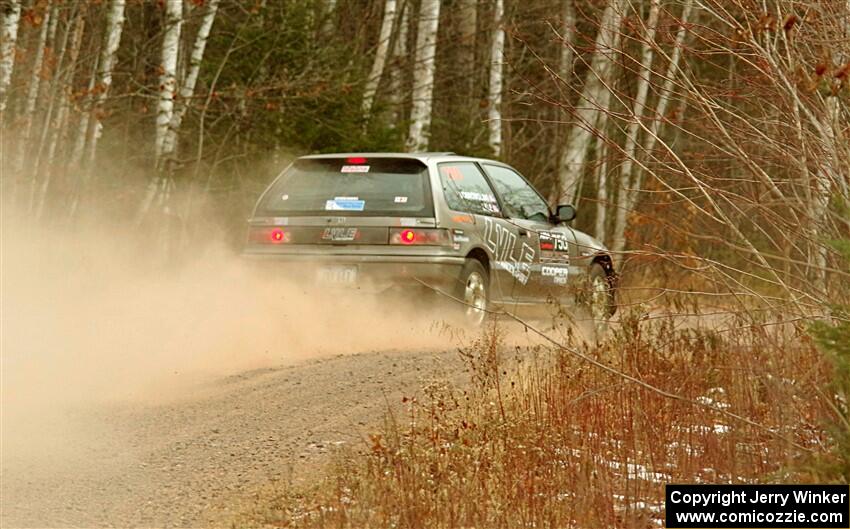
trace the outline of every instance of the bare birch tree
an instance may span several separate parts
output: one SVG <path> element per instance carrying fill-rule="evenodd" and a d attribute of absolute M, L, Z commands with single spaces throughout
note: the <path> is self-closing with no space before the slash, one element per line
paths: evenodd
<path fill-rule="evenodd" d="M 439 24 L 440 0 L 421 0 L 417 33 L 416 54 L 415 52 L 412 97 L 412 105 L 407 143 L 408 151 L 422 151 L 428 148 L 430 134 L 429 130 L 431 121 L 437 35 Z"/>
<path fill-rule="evenodd" d="M 660 9 L 660 0 L 649 0 L 649 11 L 644 28 L 643 41 L 641 47 L 641 60 L 637 74 L 637 86 L 632 109 L 631 117 L 627 129 L 624 148 L 624 158 L 620 168 L 618 199 L 615 217 L 615 234 L 614 243 L 615 259 L 621 260 L 624 247 L 624 229 L 629 197 L 634 185 L 633 172 L 639 134 L 646 104 L 652 72 L 652 66 L 654 55 L 655 41 Z"/>
<path fill-rule="evenodd" d="M 607 4 L 601 19 L 595 43 L 595 50 L 575 112 L 574 121 L 559 165 L 559 203 L 575 203 L 578 186 L 584 167 L 588 150 L 598 127 L 600 115 L 608 110 L 611 97 L 610 85 L 614 62 L 621 36 L 620 27 L 623 16 L 623 0 L 610 0 Z"/>
<path fill-rule="evenodd" d="M 24 168 L 26 153 L 30 147 L 33 124 L 42 76 L 42 70 L 48 34 L 51 22 L 51 15 L 55 14 L 49 6 L 45 6 L 44 12 L 35 46 L 35 56 L 32 62 L 29 83 L 23 113 L 23 132 L 18 141 L 16 161 L 15 166 L 18 173 Z"/>
<path fill-rule="evenodd" d="M 382 78 L 387 58 L 396 17 L 396 10 L 397 4 L 396 0 L 385 0 L 383 16 L 378 43 L 372 67 L 366 82 L 364 90 L 362 108 L 365 120 L 368 121 L 372 108 L 375 96 Z"/>
<path fill-rule="evenodd" d="M 108 8 L 105 37 L 100 57 L 98 63 L 94 98 L 91 111 L 91 123 L 89 123 L 88 146 L 88 161 L 89 165 L 94 161 L 98 141 L 102 133 L 102 117 L 103 107 L 108 97 L 113 78 L 113 71 L 117 56 L 117 52 L 120 45 L 125 17 L 125 10 L 126 0 L 112 0 Z"/>
<path fill-rule="evenodd" d="M 490 55 L 488 99 L 488 144 L 495 157 L 501 156 L 502 140 L 502 131 L 501 114 L 503 83 L 504 51 L 505 33 L 503 25 L 504 9 L 504 0 L 495 0 L 492 39 Z"/>
<path fill-rule="evenodd" d="M 174 116 L 174 104 L 176 96 L 176 74 L 183 15 L 183 0 L 165 0 L 164 28 L 161 52 L 159 84 L 155 138 L 155 157 L 157 167 L 161 166 L 165 152 L 166 138 L 169 132 L 169 127 Z"/>
<path fill-rule="evenodd" d="M 210 0 L 207 4 L 201 23 L 195 38 L 188 66 L 188 72 L 179 91 L 179 98 L 174 112 L 165 134 L 162 156 L 173 157 L 177 146 L 177 138 L 184 118 L 194 94 L 195 89 L 206 47 L 215 19 L 220 0 Z"/>
<path fill-rule="evenodd" d="M 0 4 L 0 125 L 5 113 L 8 93 L 15 62 L 15 55 L 21 8 L 21 0 L 3 0 Z"/>

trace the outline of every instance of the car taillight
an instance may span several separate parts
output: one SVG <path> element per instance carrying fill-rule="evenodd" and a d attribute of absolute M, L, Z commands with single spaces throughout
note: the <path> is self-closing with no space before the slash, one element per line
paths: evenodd
<path fill-rule="evenodd" d="M 427 229 L 405 228 L 399 229 L 390 229 L 390 244 L 405 245 L 425 245 L 448 246 L 452 243 L 447 229 Z"/>
<path fill-rule="evenodd" d="M 250 230 L 249 238 L 250 242 L 261 244 L 283 244 L 291 242 L 291 234 L 282 228 L 278 227 L 274 227 L 270 228 L 266 227 L 255 227 Z"/>

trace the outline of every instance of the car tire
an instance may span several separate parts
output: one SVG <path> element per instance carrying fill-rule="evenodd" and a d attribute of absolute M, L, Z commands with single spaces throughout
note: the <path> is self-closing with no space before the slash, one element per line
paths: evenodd
<path fill-rule="evenodd" d="M 455 294 L 456 298 L 463 303 L 460 307 L 465 322 L 473 326 L 479 326 L 485 321 L 489 307 L 489 274 L 481 262 L 476 259 L 467 259 L 462 269 L 459 279 L 458 288 Z"/>
<path fill-rule="evenodd" d="M 607 331 L 609 319 L 616 311 L 616 291 L 614 282 L 601 263 L 596 262 L 591 265 L 588 275 L 587 289 L 584 295 L 584 304 L 590 315 L 594 329 L 594 334 L 597 339 Z"/>

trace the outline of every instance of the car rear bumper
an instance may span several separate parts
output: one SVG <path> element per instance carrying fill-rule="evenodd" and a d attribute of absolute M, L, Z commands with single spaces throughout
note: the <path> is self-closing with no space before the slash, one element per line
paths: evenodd
<path fill-rule="evenodd" d="M 291 254 L 256 251 L 247 251 L 242 254 L 245 259 L 256 262 L 256 266 L 262 269 L 264 274 L 291 281 L 303 287 L 342 288 L 353 288 L 361 291 L 378 293 L 401 286 L 424 288 L 432 287 L 445 293 L 454 294 L 465 259 L 458 256 L 421 256 L 334 254 Z M 329 281 L 327 270 L 340 269 L 356 270 L 354 281 Z"/>

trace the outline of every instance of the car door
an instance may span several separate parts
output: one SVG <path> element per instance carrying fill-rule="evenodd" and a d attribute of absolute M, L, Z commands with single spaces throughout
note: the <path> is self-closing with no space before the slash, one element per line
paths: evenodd
<path fill-rule="evenodd" d="M 480 168 L 475 162 L 458 161 L 438 163 L 438 170 L 446 204 L 453 211 L 474 215 L 475 227 L 472 233 L 488 251 L 491 261 L 491 291 L 497 300 L 506 303 L 521 301 L 524 285 L 529 281 L 531 264 L 534 258 L 532 246 L 521 240 L 519 227 L 503 217 L 502 208 L 493 189 Z"/>
<path fill-rule="evenodd" d="M 500 199 L 504 214 L 510 222 L 518 227 L 521 239 L 533 248 L 534 258 L 530 266 L 530 277 L 524 288 L 523 302 L 545 302 L 551 295 L 561 299 L 576 275 L 575 265 L 577 256 L 576 240 L 572 230 L 565 226 L 557 226 L 552 223 L 550 211 L 546 202 L 534 188 L 518 172 L 505 165 L 484 163 L 483 166 Z"/>

